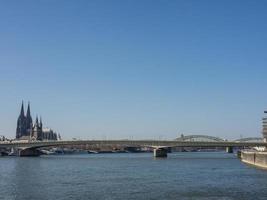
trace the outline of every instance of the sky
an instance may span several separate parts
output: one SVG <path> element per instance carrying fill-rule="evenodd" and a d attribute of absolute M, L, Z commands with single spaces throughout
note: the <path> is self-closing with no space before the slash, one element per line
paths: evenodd
<path fill-rule="evenodd" d="M 228 139 L 236 139 L 242 137 L 261 136 L 261 119 L 267 106 L 267 55 L 267 2 L 263 0 L 253 1 L 237 0 L 211 1 L 183 0 L 106 0 L 82 1 L 46 0 L 0 1 L 0 134 L 10 138 L 15 138 L 16 123 L 22 100 L 26 104 L 30 100 L 33 119 L 41 114 L 44 125 L 60 133 L 63 139 L 173 139 L 181 135 L 200 134 L 215 136 Z"/>

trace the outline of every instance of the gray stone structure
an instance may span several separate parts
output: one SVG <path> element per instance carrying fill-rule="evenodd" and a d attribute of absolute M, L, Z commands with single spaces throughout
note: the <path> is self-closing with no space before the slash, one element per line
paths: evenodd
<path fill-rule="evenodd" d="M 17 121 L 16 138 L 18 140 L 57 140 L 57 134 L 55 133 L 50 129 L 49 130 L 51 131 L 47 131 L 47 129 L 43 129 L 42 119 L 39 120 L 37 115 L 34 125 L 33 125 L 30 108 L 30 103 L 28 103 L 28 106 L 27 111 L 25 116 L 24 111 L 24 105 L 22 101 L 22 104 L 20 114 Z"/>
<path fill-rule="evenodd" d="M 36 119 L 35 123 L 32 128 L 32 133 L 31 138 L 34 140 L 42 140 L 43 138 L 42 126 L 42 122 L 40 119 L 40 124 L 37 116 Z"/>
<path fill-rule="evenodd" d="M 17 121 L 16 138 L 17 139 L 18 139 L 22 138 L 26 136 L 30 136 L 31 134 L 31 128 L 32 126 L 30 112 L 30 106 L 28 103 L 28 107 L 27 114 L 25 117 L 24 110 L 24 105 L 22 101 L 22 104 L 20 114 Z"/>
<path fill-rule="evenodd" d="M 259 167 L 267 169 L 267 152 L 245 151 L 241 151 L 241 155 L 240 156 L 242 161 L 249 164 Z"/>
<path fill-rule="evenodd" d="M 57 140 L 58 139 L 57 135 L 52 129 L 48 128 L 44 128 L 42 129 L 43 133 L 42 132 L 43 136 L 41 137 L 43 137 L 42 140 Z"/>

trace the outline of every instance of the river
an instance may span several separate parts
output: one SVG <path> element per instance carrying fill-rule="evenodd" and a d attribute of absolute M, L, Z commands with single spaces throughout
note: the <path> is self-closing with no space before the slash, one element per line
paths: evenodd
<path fill-rule="evenodd" d="M 221 153 L 208 153 L 198 152 L 196 153 L 174 153 L 168 154 L 168 158 L 164 159 L 154 159 L 151 153 L 92 154 L 68 155 L 47 156 L 35 157 L 0 157 L 0 200 L 84 200 L 89 199 L 120 200 L 131 199 L 135 200 L 160 199 L 182 199 L 189 200 L 193 199 L 202 200 L 224 200 L 267 199 L 267 171 L 250 166 L 243 163 L 233 154 Z"/>

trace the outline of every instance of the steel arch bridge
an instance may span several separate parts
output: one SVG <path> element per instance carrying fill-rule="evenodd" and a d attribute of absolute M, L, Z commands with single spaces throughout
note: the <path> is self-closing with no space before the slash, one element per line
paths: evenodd
<path fill-rule="evenodd" d="M 262 142 L 263 140 L 263 138 L 257 137 L 246 137 L 248 138 L 243 138 L 234 140 L 234 141 L 239 142 Z"/>
<path fill-rule="evenodd" d="M 228 141 L 219 137 L 204 135 L 182 135 L 181 137 L 174 139 L 177 141 L 198 141 L 213 142 Z M 233 140 L 235 142 L 262 142 L 263 140 L 263 138 L 259 137 L 246 137 L 248 138 L 244 138 Z"/>
<path fill-rule="evenodd" d="M 180 137 L 175 139 L 175 140 L 180 141 L 216 141 L 214 142 L 227 141 L 223 139 L 218 137 L 205 135 L 183 135 Z"/>

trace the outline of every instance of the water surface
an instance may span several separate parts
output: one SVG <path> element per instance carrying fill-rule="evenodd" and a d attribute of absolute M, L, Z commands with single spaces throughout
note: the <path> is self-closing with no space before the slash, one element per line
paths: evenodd
<path fill-rule="evenodd" d="M 89 199 L 121 200 L 128 199 L 183 199 L 187 200 L 192 199 L 207 200 L 214 199 L 233 200 L 256 199 L 267 200 L 267 171 L 252 167 L 240 162 L 234 154 L 220 153 L 176 153 L 168 154 L 168 159 L 154 159 L 151 153 L 99 154 L 69 155 L 55 156 L 45 156 L 33 158 L 5 157 L 0 157 L 0 200 L 41 200 L 54 199 L 58 200 Z"/>

